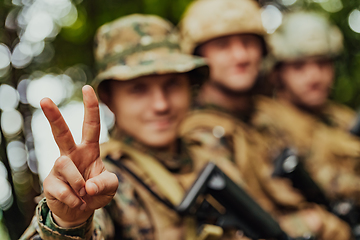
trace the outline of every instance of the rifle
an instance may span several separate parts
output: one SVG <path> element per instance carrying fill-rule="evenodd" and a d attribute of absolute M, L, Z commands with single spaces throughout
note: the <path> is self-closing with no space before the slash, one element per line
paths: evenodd
<path fill-rule="evenodd" d="M 176 209 L 180 214 L 185 215 L 191 214 L 197 216 L 200 222 L 213 217 L 214 224 L 223 228 L 234 227 L 243 231 L 246 236 L 255 239 L 264 239 L 293 240 L 280 227 L 276 221 L 266 212 L 240 187 L 236 184 L 213 163 L 209 162 L 205 167 L 180 204 Z M 312 239 L 310 238 L 297 238 L 298 240 L 303 239 Z"/>
<path fill-rule="evenodd" d="M 272 176 L 275 177 L 287 178 L 287 179 L 291 180 L 293 187 L 299 190 L 303 195 L 307 201 L 316 203 L 325 206 L 328 210 L 342 219 L 348 223 L 352 229 L 354 235 L 356 240 L 360 240 L 360 210 L 352 201 L 348 200 L 341 200 L 334 202 L 332 202 L 328 199 L 320 188 L 313 180 L 294 151 L 286 147 L 275 160 L 274 164 L 275 168 Z"/>

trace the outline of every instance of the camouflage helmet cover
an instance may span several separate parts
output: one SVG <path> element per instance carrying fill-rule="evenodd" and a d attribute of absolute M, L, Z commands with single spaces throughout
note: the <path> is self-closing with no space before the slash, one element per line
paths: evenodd
<path fill-rule="evenodd" d="M 261 10 L 258 4 L 253 0 L 198 0 L 191 3 L 185 12 L 179 25 L 181 33 L 182 41 L 181 45 L 184 52 L 191 54 L 193 54 L 196 47 L 205 42 L 215 38 L 234 34 L 249 33 L 265 36 L 265 31 L 261 19 Z"/>
<path fill-rule="evenodd" d="M 302 12 L 290 13 L 285 16 L 282 24 L 273 34 L 268 36 L 268 44 L 270 48 L 271 55 L 276 61 L 295 60 L 300 58 L 318 56 L 334 57 L 340 54 L 343 48 L 343 43 L 342 45 L 343 38 L 342 34 L 338 27 L 332 25 L 326 17 L 318 13 L 312 12 Z"/>
<path fill-rule="evenodd" d="M 205 61 L 201 58 L 181 53 L 180 50 L 178 32 L 171 23 L 157 16 L 153 15 L 132 14 L 118 19 L 102 26 L 98 30 L 95 39 L 95 59 L 98 69 L 98 74 L 94 80 L 93 85 L 95 89 L 105 80 L 112 79 L 122 81 L 128 80 L 143 76 L 154 74 L 181 73 L 188 72 L 202 66 L 206 66 Z"/>

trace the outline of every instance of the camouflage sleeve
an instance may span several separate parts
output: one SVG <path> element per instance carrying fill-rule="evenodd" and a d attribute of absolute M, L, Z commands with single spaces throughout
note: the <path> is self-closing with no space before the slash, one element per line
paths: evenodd
<path fill-rule="evenodd" d="M 53 219 L 45 198 L 41 200 L 36 209 L 35 215 L 30 225 L 20 238 L 20 240 L 86 240 L 97 240 L 106 239 L 103 237 L 106 233 L 101 229 L 101 225 L 97 224 L 101 221 L 96 220 L 101 216 L 103 218 L 102 210 L 97 210 L 95 214 L 89 218 L 86 222 L 79 226 L 71 228 L 63 228 L 57 225 Z"/>

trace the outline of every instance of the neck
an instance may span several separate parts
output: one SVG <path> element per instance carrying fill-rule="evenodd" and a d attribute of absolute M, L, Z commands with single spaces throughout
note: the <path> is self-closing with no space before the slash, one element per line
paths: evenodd
<path fill-rule="evenodd" d="M 165 153 L 176 154 L 178 150 L 178 139 L 173 139 L 175 140 L 167 145 L 159 147 L 151 146 L 148 145 L 140 141 L 120 128 L 118 127 L 117 127 L 112 130 L 111 134 L 112 138 L 114 138 L 123 142 L 139 150 L 147 152 L 147 151 L 154 152 L 161 152 Z"/>
<path fill-rule="evenodd" d="M 198 100 L 200 104 L 205 105 L 209 104 L 218 106 L 228 111 L 237 115 L 248 115 L 251 110 L 252 110 L 253 106 L 253 100 L 249 92 L 243 93 L 245 92 L 236 92 L 229 89 L 224 86 L 210 81 L 210 82 L 205 83 L 200 91 Z"/>
<path fill-rule="evenodd" d="M 295 100 L 290 97 L 286 92 L 280 91 L 278 93 L 277 91 L 276 97 L 279 101 L 284 102 L 286 103 L 294 106 L 301 111 L 313 115 L 317 115 L 315 116 L 321 115 L 322 112 L 325 106 L 326 105 L 312 106 L 308 106 L 304 104 L 302 104 Z"/>

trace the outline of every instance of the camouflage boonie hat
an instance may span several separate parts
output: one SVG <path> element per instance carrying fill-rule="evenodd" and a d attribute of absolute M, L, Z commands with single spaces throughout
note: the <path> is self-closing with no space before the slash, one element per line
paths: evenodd
<path fill-rule="evenodd" d="M 135 14 L 123 17 L 102 26 L 98 29 L 95 39 L 95 58 L 98 69 L 98 74 L 92 83 L 96 90 L 102 81 L 111 79 L 115 80 L 124 81 L 130 80 L 138 77 L 155 74 L 184 73 L 206 65 L 206 61 L 202 58 L 180 53 L 179 39 L 178 32 L 171 23 L 155 15 L 150 15 Z"/>
<path fill-rule="evenodd" d="M 313 57 L 317 56 L 322 57 L 328 57 L 332 58 L 337 56 L 343 51 L 343 37 L 341 32 L 338 27 L 330 23 L 327 17 L 318 13 L 299 11 L 301 12 L 290 13 L 284 17 L 283 23 L 268 39 L 268 44 L 270 48 L 271 55 L 276 62 L 300 59 L 306 57 Z"/>
<path fill-rule="evenodd" d="M 182 50 L 186 53 L 193 54 L 197 46 L 198 46 L 212 39 L 229 35 L 238 34 L 255 34 L 261 36 L 265 36 L 266 32 L 263 26 L 261 18 L 261 10 L 259 4 L 254 0 L 196 0 L 189 5 L 182 18 L 179 25 L 182 39 L 181 42 Z"/>

